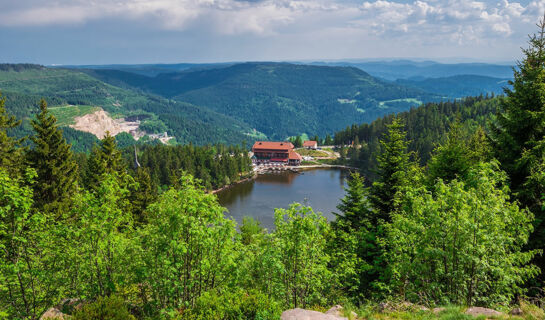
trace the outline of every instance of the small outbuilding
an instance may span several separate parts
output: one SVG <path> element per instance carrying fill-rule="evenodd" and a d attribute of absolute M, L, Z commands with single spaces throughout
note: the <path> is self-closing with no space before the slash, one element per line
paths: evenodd
<path fill-rule="evenodd" d="M 303 146 L 304 148 L 316 150 L 318 146 L 318 145 L 317 141 L 304 141 Z"/>

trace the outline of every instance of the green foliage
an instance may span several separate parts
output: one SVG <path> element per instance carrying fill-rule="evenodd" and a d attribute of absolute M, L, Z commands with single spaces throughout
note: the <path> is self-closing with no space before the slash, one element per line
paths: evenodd
<path fill-rule="evenodd" d="M 542 248 L 545 241 L 545 213 L 544 190 L 542 182 L 545 154 L 545 125 L 545 18 L 538 24 L 539 34 L 530 36 L 529 43 L 529 48 L 523 50 L 524 58 L 514 71 L 514 80 L 510 83 L 513 89 L 506 89 L 506 98 L 502 101 L 500 110 L 497 114 L 497 119 L 491 126 L 491 140 L 495 155 L 510 178 L 511 188 L 517 199 L 534 213 L 536 218 L 534 223 L 535 231 L 531 238 L 530 247 L 535 248 Z M 545 268 L 545 260 L 542 256 L 538 263 L 541 268 Z"/>
<path fill-rule="evenodd" d="M 56 228 L 54 241 L 64 244 L 58 251 L 59 259 L 66 263 L 67 269 L 62 273 L 66 276 L 67 292 L 71 297 L 94 298 L 101 296 L 107 296 L 116 292 L 126 283 L 130 283 L 128 279 L 135 276 L 127 272 L 127 267 L 132 265 L 131 258 L 128 253 L 133 245 L 130 237 L 133 223 L 131 213 L 122 209 L 127 207 L 126 201 L 128 190 L 118 183 L 119 179 L 114 175 L 105 174 L 93 192 L 84 192 L 76 194 L 70 216 L 66 224 L 60 225 Z"/>
<path fill-rule="evenodd" d="M 22 141 L 13 138 L 8 135 L 9 130 L 13 129 L 21 124 L 21 121 L 17 121 L 15 117 L 7 113 L 5 106 L 6 99 L 0 95 L 0 167 L 4 168 L 11 174 L 16 174 L 20 173 L 24 156 L 22 152 L 18 147 Z"/>
<path fill-rule="evenodd" d="M 154 77 L 147 77 L 131 73 L 107 70 L 94 70 L 89 72 L 103 81 L 116 85 L 122 83 L 126 86 L 137 87 L 165 97 L 206 107 L 218 113 L 235 118 L 273 139 L 280 139 L 305 132 L 310 132 L 322 135 L 339 129 L 355 122 L 368 122 L 386 114 L 405 110 L 415 105 L 414 101 L 441 99 L 440 97 L 417 89 L 381 81 L 358 69 L 347 67 L 330 67 L 281 63 L 242 63 L 226 66 L 161 74 Z M 400 100 L 398 104 L 385 105 L 380 103 L 392 100 Z M 171 122 L 161 119 L 172 129 Z M 354 103 L 343 103 L 351 100 Z"/>
<path fill-rule="evenodd" d="M 511 202 L 508 194 L 509 190 L 504 186 L 505 178 L 493 165 L 487 164 L 470 171 L 467 184 L 455 179 L 448 184 L 439 179 L 432 194 L 423 187 L 411 186 L 404 189 L 400 210 L 393 215 L 392 222 L 388 227 L 389 267 L 393 276 L 393 290 L 404 298 L 420 302 L 445 304 L 449 303 L 465 305 L 485 305 L 510 303 L 515 294 L 521 294 L 521 284 L 538 273 L 538 268 L 528 264 L 536 252 L 522 252 L 522 247 L 527 243 L 529 235 L 532 230 L 532 214 Z"/>
<path fill-rule="evenodd" d="M 71 319 L 76 320 L 135 320 L 136 318 L 128 312 L 126 304 L 122 298 L 114 295 L 107 297 L 99 297 L 95 302 L 84 304 L 82 308 L 76 311 L 73 315 Z"/>
<path fill-rule="evenodd" d="M 239 288 L 232 291 L 225 291 L 213 290 L 205 293 L 197 299 L 194 307 L 184 312 L 180 317 L 181 319 L 202 320 L 214 319 L 221 320 L 278 320 L 282 311 L 280 304 L 266 295 L 258 291 L 251 289 L 246 292 Z"/>
<path fill-rule="evenodd" d="M 414 179 L 418 177 L 416 176 L 409 176 L 410 168 L 410 155 L 408 152 L 408 143 L 406 139 L 406 134 L 403 130 L 403 124 L 401 118 L 395 118 L 391 124 L 387 126 L 389 131 L 381 142 L 381 152 L 377 157 L 377 180 L 373 182 L 370 192 L 370 200 L 373 206 L 376 210 L 377 218 L 383 221 L 390 222 L 389 214 L 396 209 L 396 198 L 399 192 L 402 188 L 410 183 L 415 183 Z"/>
<path fill-rule="evenodd" d="M 372 296 L 371 292 L 376 292 L 384 270 L 384 250 L 380 244 L 380 239 L 383 235 L 384 222 L 374 210 L 369 200 L 369 191 L 364 185 L 364 179 L 357 173 L 353 173 L 348 183 L 346 195 L 338 206 L 340 213 L 332 224 L 333 232 L 329 245 L 332 258 L 332 266 L 337 272 L 339 287 L 352 299 L 357 302 Z"/>
<path fill-rule="evenodd" d="M 160 196 L 157 202 L 148 207 L 149 223 L 140 230 L 138 236 L 142 242 L 142 270 L 138 273 L 143 286 L 149 293 L 154 307 L 161 309 L 194 305 L 197 299 L 206 291 L 225 284 L 229 278 L 229 270 L 234 266 L 233 255 L 235 228 L 234 222 L 224 217 L 222 207 L 218 204 L 215 196 L 204 192 L 198 182 L 188 175 L 182 175 L 179 190 L 171 189 Z"/>
<path fill-rule="evenodd" d="M 446 140 L 446 135 L 452 123 L 459 121 L 462 132 L 466 134 L 478 129 L 479 126 L 485 126 L 488 120 L 492 118 L 497 109 L 502 97 L 492 98 L 480 96 L 481 97 L 470 97 L 451 102 L 429 103 L 395 115 L 389 115 L 369 123 L 363 123 L 359 125 L 353 125 L 341 131 L 335 133 L 335 145 L 349 144 L 358 137 L 362 146 L 358 151 L 358 158 L 351 158 L 349 162 L 352 166 L 358 167 L 371 181 L 376 178 L 377 161 L 376 156 L 381 150 L 379 139 L 387 132 L 387 126 L 397 117 L 401 118 L 405 124 L 408 142 L 408 151 L 416 153 L 421 165 L 426 164 L 436 146 Z"/>
<path fill-rule="evenodd" d="M 192 175 L 196 178 L 202 181 L 202 183 L 208 190 L 217 189 L 225 185 L 227 180 L 231 183 L 236 182 L 245 177 L 252 171 L 251 160 L 246 149 L 236 146 L 227 147 L 222 145 L 200 147 L 191 145 L 179 146 L 172 146 L 158 145 L 152 146 L 146 145 L 139 147 L 138 160 L 141 166 L 149 170 L 150 177 L 154 184 L 167 188 L 177 183 L 177 178 L 182 170 Z M 134 148 L 127 148 L 124 152 L 125 162 L 134 163 Z"/>
<path fill-rule="evenodd" d="M 451 126 L 446 138 L 446 142 L 436 148 L 428 164 L 428 177 L 432 185 L 435 184 L 436 180 L 440 179 L 447 183 L 452 180 L 458 178 L 458 180 L 465 181 L 472 163 L 470 150 L 465 138 L 464 138 L 459 122 L 454 122 Z"/>
<path fill-rule="evenodd" d="M 120 151 L 117 147 L 116 139 L 107 132 L 106 136 L 101 141 L 99 146 L 94 145 L 88 160 L 87 163 L 87 170 L 84 181 L 87 188 L 90 189 L 94 189 L 100 182 L 104 174 L 117 174 L 121 177 L 124 177 L 126 173 L 126 168 Z"/>
<path fill-rule="evenodd" d="M 260 240 L 265 234 L 265 229 L 261 225 L 259 221 L 251 217 L 244 217 L 240 229 L 241 241 L 243 245 L 248 245 Z"/>
<path fill-rule="evenodd" d="M 330 284 L 331 272 L 327 267 L 330 258 L 326 251 L 326 238 L 331 229 L 322 215 L 314 212 L 311 207 L 306 207 L 294 203 L 289 209 L 275 209 L 275 230 L 272 237 L 272 242 L 276 251 L 276 261 L 270 261 L 279 267 L 272 276 L 277 278 L 279 288 L 280 298 L 284 299 L 285 304 L 294 307 L 304 307 L 314 304 L 324 302 L 325 293 Z"/>
<path fill-rule="evenodd" d="M 36 176 L 35 171 L 31 169 L 27 170 L 25 178 L 15 179 L 10 177 L 4 168 L 0 168 L 0 310 L 5 311 L 10 319 L 24 319 L 28 318 L 35 319 L 50 306 L 56 297 L 56 288 L 49 286 L 48 280 L 56 276 L 52 267 L 45 259 L 47 252 L 46 242 L 48 238 L 43 236 L 48 222 L 46 215 L 39 212 L 32 212 L 32 190 L 28 185 Z"/>
<path fill-rule="evenodd" d="M 34 185 L 34 204 L 37 210 L 42 210 L 58 217 L 65 213 L 70 205 L 71 196 L 75 190 L 75 185 L 77 178 L 77 165 L 73 158 L 72 152 L 56 123 L 56 118 L 48 111 L 46 102 L 42 99 L 40 103 L 40 112 L 32 123 L 36 135 L 30 136 L 34 146 L 28 153 L 28 161 L 31 167 L 35 169 L 38 175 Z"/>
<path fill-rule="evenodd" d="M 228 115 L 221 114 L 213 111 L 203 106 L 197 106 L 187 103 L 170 100 L 144 93 L 129 87 L 118 87 L 119 83 L 112 85 L 105 83 L 94 77 L 81 71 L 37 66 L 31 68 L 14 66 L 0 70 L 0 79 L 4 93 L 6 94 L 8 110 L 19 118 L 24 119 L 36 112 L 35 105 L 42 98 L 46 98 L 51 106 L 58 106 L 75 105 L 71 107 L 55 109 L 55 114 L 59 115 L 63 125 L 73 122 L 73 117 L 84 112 L 90 112 L 99 106 L 111 114 L 130 115 L 136 112 L 141 113 L 149 113 L 153 115 L 152 119 L 142 122 L 144 128 L 152 131 L 167 132 L 181 143 L 192 143 L 202 145 L 209 143 L 218 143 L 235 144 L 248 138 L 253 129 L 245 123 Z M 30 130 L 24 122 L 23 126 L 12 132 L 13 136 L 22 137 L 29 134 Z M 92 144 L 77 144 L 78 151 L 89 151 Z M 77 136 L 71 143 L 76 142 L 84 138 Z"/>

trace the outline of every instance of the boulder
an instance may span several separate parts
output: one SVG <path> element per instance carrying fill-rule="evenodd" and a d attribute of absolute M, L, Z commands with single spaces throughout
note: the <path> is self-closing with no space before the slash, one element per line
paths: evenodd
<path fill-rule="evenodd" d="M 495 310 L 481 307 L 469 307 L 465 312 L 465 314 L 473 316 L 484 316 L 488 317 L 489 316 L 500 316 L 504 315 L 503 313 Z"/>
<path fill-rule="evenodd" d="M 339 317 L 343 317 L 344 314 L 342 310 L 343 310 L 343 307 L 339 305 L 336 305 L 328 310 L 325 314 L 332 315 Z M 357 316 L 357 315 L 354 311 L 351 312 L 352 318 L 356 318 Z"/>
<path fill-rule="evenodd" d="M 70 319 L 70 316 L 66 315 L 56 308 L 49 308 L 40 318 L 40 320 L 65 320 Z"/>
<path fill-rule="evenodd" d="M 522 309 L 520 308 L 513 308 L 515 309 L 511 310 L 510 315 L 517 316 L 522 316 L 524 313 Z"/>
<path fill-rule="evenodd" d="M 282 313 L 280 320 L 285 320 L 349 320 L 345 317 L 342 317 L 330 314 L 325 314 L 317 311 L 301 309 L 299 307 L 294 309 L 287 310 Z"/>

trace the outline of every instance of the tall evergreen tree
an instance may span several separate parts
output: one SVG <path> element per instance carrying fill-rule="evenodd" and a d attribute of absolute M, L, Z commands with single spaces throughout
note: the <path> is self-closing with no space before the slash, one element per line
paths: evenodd
<path fill-rule="evenodd" d="M 34 186 L 34 207 L 53 213 L 56 216 L 61 215 L 68 208 L 72 194 L 75 192 L 77 176 L 77 165 L 73 158 L 71 147 L 63 137 L 62 132 L 58 127 L 56 123 L 56 119 L 48 110 L 46 101 L 43 98 L 40 102 L 40 111 L 31 123 L 35 133 L 31 138 L 35 146 L 28 153 L 28 158 L 30 166 L 34 168 L 38 174 Z"/>
<path fill-rule="evenodd" d="M 114 136 L 111 136 L 109 132 L 107 132 L 105 137 L 101 140 L 100 145 L 94 145 L 88 160 L 87 171 L 85 181 L 86 188 L 93 189 L 99 185 L 101 177 L 105 174 L 116 174 L 120 176 L 126 174 L 126 167 L 120 151 L 117 147 L 116 141 Z"/>
<path fill-rule="evenodd" d="M 0 96 L 0 167 L 6 168 L 6 171 L 12 175 L 16 175 L 20 173 L 20 168 L 22 167 L 24 155 L 20 147 L 21 139 L 15 139 L 12 137 L 8 136 L 8 130 L 17 127 L 22 122 L 17 120 L 14 116 L 8 114 L 5 107 L 5 99 Z"/>
<path fill-rule="evenodd" d="M 377 157 L 377 179 L 372 185 L 370 192 L 370 199 L 373 206 L 377 212 L 379 218 L 385 221 L 389 221 L 391 212 L 396 208 L 396 195 L 401 188 L 409 184 L 411 178 L 409 174 L 412 164 L 410 160 L 410 155 L 408 151 L 408 142 L 406 139 L 406 134 L 403 130 L 404 126 L 401 119 L 396 117 L 388 127 L 388 131 L 383 140 L 380 141 L 381 145 L 381 152 Z"/>
<path fill-rule="evenodd" d="M 447 183 L 454 179 L 458 178 L 464 182 L 471 166 L 471 154 L 466 140 L 463 134 L 459 121 L 455 121 L 451 125 L 445 142 L 434 150 L 432 157 L 428 163 L 428 175 L 430 185 L 434 185 L 437 179 L 441 179 Z"/>
<path fill-rule="evenodd" d="M 129 199 L 132 205 L 134 218 L 135 222 L 142 223 L 147 223 L 147 218 L 145 214 L 147 207 L 157 199 L 157 188 L 152 181 L 149 173 L 149 169 L 140 167 L 137 167 L 135 176 L 134 177 L 136 183 L 132 189 L 130 194 Z"/>
<path fill-rule="evenodd" d="M 497 115 L 496 120 L 491 126 L 491 143 L 502 168 L 509 175 L 512 191 L 521 204 L 529 208 L 535 214 L 534 231 L 530 238 L 530 248 L 542 248 L 545 244 L 545 205 L 543 193 L 545 190 L 540 182 L 545 162 L 545 18 L 538 23 L 539 32 L 529 37 L 529 48 L 523 49 L 524 59 L 518 63 L 514 73 L 514 80 L 510 82 L 512 89 L 505 88 L 506 98 L 502 100 L 500 110 Z M 545 267 L 545 259 L 542 257 L 538 264 L 544 271 Z"/>

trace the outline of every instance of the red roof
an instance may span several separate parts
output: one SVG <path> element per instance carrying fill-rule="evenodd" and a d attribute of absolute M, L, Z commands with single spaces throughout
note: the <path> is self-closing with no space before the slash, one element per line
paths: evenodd
<path fill-rule="evenodd" d="M 315 141 L 304 141 L 303 146 L 304 147 L 312 147 L 317 145 L 317 142 Z"/>
<path fill-rule="evenodd" d="M 289 159 L 292 160 L 297 160 L 301 161 L 302 159 L 302 158 L 298 153 L 294 151 L 290 151 L 289 155 Z"/>
<path fill-rule="evenodd" d="M 285 151 L 289 151 L 294 148 L 293 144 L 289 142 L 278 142 L 260 141 L 256 141 L 253 146 L 251 150 L 258 149 L 281 150 Z"/>

